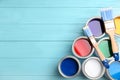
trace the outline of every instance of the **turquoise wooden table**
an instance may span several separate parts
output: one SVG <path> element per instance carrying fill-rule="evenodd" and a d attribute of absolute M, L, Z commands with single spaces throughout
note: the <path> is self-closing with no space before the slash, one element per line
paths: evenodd
<path fill-rule="evenodd" d="M 99 12 L 100 8 L 107 7 L 113 7 L 113 9 L 118 13 L 116 14 L 120 14 L 120 0 L 67 0 L 0 0 L 0 80 L 87 80 L 82 73 L 75 78 L 71 79 L 65 79 L 60 76 L 57 69 L 57 65 L 60 59 L 65 56 L 68 55 L 72 55 L 72 52 L 71 47 L 74 39 L 82 35 L 83 35 L 82 28 L 85 24 L 88 19 L 95 16 L 100 16 Z M 119 43 L 120 39 L 118 37 L 117 42 Z M 106 78 L 104 77 L 100 80 L 105 80 Z"/>

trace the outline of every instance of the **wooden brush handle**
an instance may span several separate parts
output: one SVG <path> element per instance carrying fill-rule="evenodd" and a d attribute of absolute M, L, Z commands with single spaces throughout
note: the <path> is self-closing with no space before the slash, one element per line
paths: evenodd
<path fill-rule="evenodd" d="M 97 47 L 96 45 L 95 48 L 101 60 L 104 61 L 105 59 L 104 55 L 103 54 L 99 48 L 97 43 Z"/>
<path fill-rule="evenodd" d="M 98 44 L 94 45 L 94 46 L 101 60 L 103 65 L 104 65 L 104 67 L 108 69 L 109 68 L 109 64 L 107 59 L 105 59 L 105 58 L 98 46 Z"/>
<path fill-rule="evenodd" d="M 91 42 L 96 50 L 101 60 L 103 65 L 107 68 L 109 68 L 109 65 L 108 60 L 106 60 L 104 56 L 98 46 L 98 44 L 93 36 L 92 36 L 90 37 L 89 37 Z"/>
<path fill-rule="evenodd" d="M 118 53 L 119 51 L 118 46 L 115 40 L 114 36 L 110 36 L 112 47 L 113 54 L 114 53 Z"/>
<path fill-rule="evenodd" d="M 117 61 L 119 60 L 119 51 L 118 46 L 116 42 L 114 37 L 115 31 L 114 29 L 110 30 L 106 30 L 106 31 L 108 34 L 111 40 L 112 48 L 113 54 L 113 56 L 116 62 Z"/>
<path fill-rule="evenodd" d="M 103 54 L 100 49 L 99 50 L 98 44 L 93 36 L 90 37 L 91 42 L 96 50 L 99 56 L 102 61 L 106 59 L 105 58 Z"/>
<path fill-rule="evenodd" d="M 112 48 L 113 53 L 118 53 L 119 51 L 117 44 L 114 37 L 115 32 L 114 28 L 113 30 L 107 30 L 107 32 L 111 40 Z"/>

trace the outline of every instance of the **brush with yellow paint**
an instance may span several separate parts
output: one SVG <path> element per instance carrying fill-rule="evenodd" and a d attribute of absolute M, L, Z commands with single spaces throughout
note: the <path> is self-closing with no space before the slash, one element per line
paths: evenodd
<path fill-rule="evenodd" d="M 112 9 L 110 8 L 105 8 L 101 10 L 101 16 L 104 22 L 105 26 L 106 33 L 108 34 L 111 40 L 112 47 L 113 55 L 115 59 L 115 61 L 118 61 L 119 59 L 119 50 L 116 42 L 114 37 L 115 31 L 115 25 L 113 20 Z"/>

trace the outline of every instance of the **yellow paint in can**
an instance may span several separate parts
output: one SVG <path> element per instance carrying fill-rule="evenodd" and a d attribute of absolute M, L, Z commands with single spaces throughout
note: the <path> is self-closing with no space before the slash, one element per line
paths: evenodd
<path fill-rule="evenodd" d="M 120 16 L 119 16 L 115 18 L 114 17 L 115 27 L 116 27 L 115 34 L 120 35 Z"/>

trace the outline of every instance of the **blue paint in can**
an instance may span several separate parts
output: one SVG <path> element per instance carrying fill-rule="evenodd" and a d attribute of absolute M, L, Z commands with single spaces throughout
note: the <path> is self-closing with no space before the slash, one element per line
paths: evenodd
<path fill-rule="evenodd" d="M 115 61 L 110 64 L 110 68 L 108 70 L 112 78 L 116 80 L 120 80 L 120 62 L 116 61 Z"/>
<path fill-rule="evenodd" d="M 77 73 L 79 69 L 79 65 L 78 65 L 77 61 L 71 58 L 67 58 L 63 60 L 60 66 L 61 68 L 62 73 L 67 76 L 73 76 Z"/>

